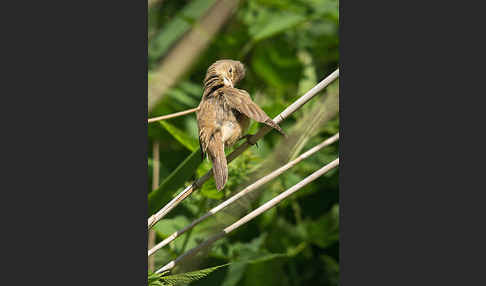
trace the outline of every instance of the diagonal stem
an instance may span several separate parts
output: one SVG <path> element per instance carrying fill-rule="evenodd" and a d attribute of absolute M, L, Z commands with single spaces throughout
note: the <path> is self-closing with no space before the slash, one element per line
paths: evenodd
<path fill-rule="evenodd" d="M 295 185 L 268 201 L 239 220 L 224 229 L 199 245 L 184 253 L 174 260 L 171 261 L 155 272 L 160 273 L 171 269 L 181 260 L 192 256 L 202 249 L 210 245 L 215 241 L 223 237 L 256 217 L 279 203 L 311 182 L 339 165 L 339 157 L 333 161 L 310 175 Z"/>
<path fill-rule="evenodd" d="M 180 230 L 175 232 L 149 250 L 147 255 L 150 256 L 157 251 L 180 236 L 194 227 L 198 224 L 220 211 L 247 194 L 259 188 L 270 181 L 274 179 L 286 171 L 325 147 L 335 142 L 339 139 L 339 132 L 305 152 L 295 159 L 261 178 L 255 182 L 222 203 L 212 209 L 204 215 L 195 220 L 189 225 Z"/>

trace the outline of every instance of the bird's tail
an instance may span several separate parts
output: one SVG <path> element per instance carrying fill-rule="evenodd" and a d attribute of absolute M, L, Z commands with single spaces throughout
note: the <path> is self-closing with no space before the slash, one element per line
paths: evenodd
<path fill-rule="evenodd" d="M 221 134 L 220 132 L 216 132 L 210 143 L 208 147 L 208 151 L 211 160 L 213 164 L 213 174 L 217 190 L 222 190 L 225 185 L 227 181 L 228 175 L 227 163 L 225 154 L 224 149 L 224 145 Z"/>

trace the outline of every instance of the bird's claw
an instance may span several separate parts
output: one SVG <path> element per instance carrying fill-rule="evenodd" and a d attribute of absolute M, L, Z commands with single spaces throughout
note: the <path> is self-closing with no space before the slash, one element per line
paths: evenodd
<path fill-rule="evenodd" d="M 249 143 L 248 144 L 252 145 L 256 145 L 258 149 L 258 144 L 257 142 L 253 142 L 253 144 L 250 140 L 253 135 L 254 134 L 248 134 L 243 136 L 238 140 L 247 139 L 245 140 Z"/>

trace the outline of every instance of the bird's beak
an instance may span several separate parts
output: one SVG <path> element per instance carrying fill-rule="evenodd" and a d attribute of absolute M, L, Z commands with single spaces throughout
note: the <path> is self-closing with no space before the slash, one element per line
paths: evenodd
<path fill-rule="evenodd" d="M 223 78 L 224 84 L 224 85 L 228 86 L 233 87 L 233 84 L 231 80 L 230 80 L 226 77 Z"/>

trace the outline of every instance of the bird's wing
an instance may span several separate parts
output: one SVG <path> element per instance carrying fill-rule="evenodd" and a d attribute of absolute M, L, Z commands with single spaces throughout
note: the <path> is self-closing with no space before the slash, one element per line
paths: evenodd
<path fill-rule="evenodd" d="M 221 108 L 217 108 L 218 104 L 216 101 L 219 99 L 212 97 L 200 102 L 199 109 L 196 113 L 197 121 L 199 132 L 199 142 L 202 154 L 202 158 L 204 159 L 205 154 L 208 151 L 209 143 L 216 132 L 218 132 L 220 128 L 220 124 L 218 124 L 222 119 L 222 113 Z"/>
<path fill-rule="evenodd" d="M 278 124 L 273 121 L 258 105 L 254 103 L 249 95 L 246 91 L 235 88 L 227 87 L 221 88 L 221 90 L 226 102 L 234 109 L 238 110 L 241 113 L 254 120 L 267 125 L 279 131 L 282 135 L 286 136 L 285 134 Z"/>

